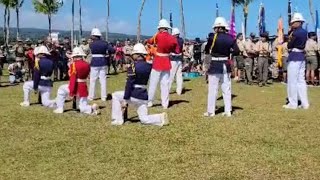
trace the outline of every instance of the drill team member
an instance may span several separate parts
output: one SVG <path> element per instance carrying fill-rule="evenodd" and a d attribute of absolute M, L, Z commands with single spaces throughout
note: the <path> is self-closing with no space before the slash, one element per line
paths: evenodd
<path fill-rule="evenodd" d="M 101 87 L 101 100 L 106 102 L 107 98 L 107 90 L 106 69 L 108 57 L 106 56 L 113 54 L 113 47 L 109 46 L 107 42 L 102 40 L 101 37 L 102 35 L 99 29 L 95 28 L 93 28 L 91 34 L 93 41 L 90 45 L 90 47 L 92 55 L 90 75 L 90 82 L 89 95 L 88 100 L 93 100 L 95 96 L 95 90 L 96 80 L 99 78 L 100 83 Z"/>
<path fill-rule="evenodd" d="M 305 50 L 306 54 L 307 68 L 306 74 L 307 78 L 307 82 L 313 84 L 311 85 L 316 85 L 314 81 L 315 77 L 315 71 L 318 67 L 318 61 L 317 57 L 318 47 L 316 40 L 317 37 L 315 32 L 309 32 L 308 35 L 309 39 L 307 40 Z"/>
<path fill-rule="evenodd" d="M 305 56 L 304 51 L 307 39 L 307 32 L 302 27 L 302 25 L 305 21 L 301 13 L 295 13 L 291 21 L 291 30 L 289 38 L 288 47 L 290 51 L 288 59 L 288 82 L 287 89 L 289 104 L 282 106 L 287 109 L 298 109 L 298 97 L 301 101 L 301 106 L 304 110 L 309 108 L 309 103 L 307 93 L 307 88 L 305 78 L 305 67 L 306 65 L 305 60 Z"/>
<path fill-rule="evenodd" d="M 64 104 L 66 99 L 68 95 L 71 97 L 78 97 L 79 103 L 79 108 L 81 113 L 83 113 L 93 115 L 98 115 L 99 113 L 97 104 L 93 104 L 91 107 L 88 103 L 88 98 L 87 100 L 88 93 L 87 88 L 87 84 L 86 82 L 90 72 L 90 65 L 85 61 L 86 53 L 85 54 L 81 47 L 75 47 L 77 48 L 74 48 L 71 56 L 72 60 L 69 71 L 69 75 L 70 79 L 69 84 L 66 84 L 59 87 L 56 100 L 57 105 L 57 109 L 53 111 L 55 112 L 54 113 L 60 114 L 64 112 Z"/>
<path fill-rule="evenodd" d="M 168 118 L 166 113 L 152 115 L 148 115 L 148 111 L 147 106 L 148 100 L 147 85 L 152 67 L 152 65 L 146 62 L 145 57 L 148 53 L 143 44 L 139 43 L 134 46 L 132 53 L 133 58 L 135 62 L 131 64 L 128 70 L 128 75 L 126 84 L 125 91 L 118 91 L 112 94 L 112 125 L 123 125 L 124 121 L 122 110 L 128 106 L 129 103 L 137 107 L 138 116 L 142 124 L 149 125 L 163 126 L 168 124 Z"/>
<path fill-rule="evenodd" d="M 153 62 L 153 65 L 150 79 L 149 92 L 149 102 L 147 106 L 152 107 L 157 85 L 160 79 L 161 89 L 161 98 L 163 109 L 167 109 L 169 105 L 169 86 L 171 65 L 169 55 L 170 57 L 170 53 L 181 54 L 180 49 L 176 38 L 167 32 L 171 27 L 167 20 L 163 19 L 159 21 L 158 29 L 158 33 L 152 38 L 146 42 L 152 45 L 155 44 L 157 45 L 157 52 Z"/>
<path fill-rule="evenodd" d="M 172 53 L 170 59 L 171 57 L 171 64 L 170 79 L 169 92 L 171 88 L 175 77 L 176 75 L 176 83 L 177 85 L 176 92 L 179 96 L 180 95 L 182 94 L 183 84 L 182 65 L 183 56 L 182 53 L 184 41 L 183 40 L 180 36 L 179 38 L 180 32 L 178 28 L 173 28 L 172 33 L 172 35 L 176 37 L 180 50 L 181 53 L 179 54 Z"/>
<path fill-rule="evenodd" d="M 55 101 L 50 100 L 50 95 L 53 84 L 51 78 L 54 68 L 54 66 L 52 60 L 47 57 L 51 55 L 50 54 L 46 46 L 40 46 L 35 53 L 36 57 L 34 70 L 33 81 L 29 81 L 25 82 L 23 86 L 24 96 L 24 100 L 20 105 L 24 107 L 26 107 L 30 106 L 30 102 L 29 97 L 31 91 L 34 90 L 37 94 L 38 92 L 41 94 L 42 104 L 43 106 L 52 108 L 55 107 Z"/>
<path fill-rule="evenodd" d="M 256 54 L 255 47 L 255 43 L 253 42 L 255 38 L 255 34 L 251 33 L 250 35 L 250 39 L 248 39 L 245 43 L 245 51 L 244 56 L 245 60 L 245 68 L 246 82 L 248 85 L 252 85 L 252 78 L 253 66 L 254 58 Z"/>
<path fill-rule="evenodd" d="M 268 35 L 267 33 L 263 33 L 260 35 L 261 37 L 260 41 L 256 44 L 256 51 L 257 51 L 259 55 L 258 60 L 259 80 L 259 86 L 261 87 L 266 85 L 268 78 L 268 77 L 269 57 L 271 52 L 271 47 L 269 46 L 268 39 Z"/>
<path fill-rule="evenodd" d="M 217 17 L 214 23 L 213 28 L 215 33 L 214 37 L 209 39 L 206 47 L 206 51 L 209 51 L 212 56 L 210 67 L 208 71 L 208 78 L 209 82 L 208 89 L 208 99 L 207 112 L 203 114 L 206 117 L 211 117 L 215 116 L 215 111 L 217 95 L 218 94 L 219 82 L 221 82 L 222 91 L 225 107 L 224 111 L 223 116 L 231 117 L 232 108 L 231 101 L 231 64 L 232 63 L 228 62 L 230 54 L 236 55 L 239 53 L 239 49 L 235 41 L 230 35 L 226 33 L 226 29 L 227 23 L 224 17 Z M 233 50 L 233 52 L 230 51 Z"/>

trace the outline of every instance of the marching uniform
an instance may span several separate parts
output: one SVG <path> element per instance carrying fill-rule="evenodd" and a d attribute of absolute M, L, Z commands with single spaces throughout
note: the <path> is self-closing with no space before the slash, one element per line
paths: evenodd
<path fill-rule="evenodd" d="M 70 64 L 69 75 L 70 79 L 69 84 L 66 84 L 59 87 L 57 94 L 56 102 L 57 104 L 57 109 L 53 112 L 58 113 L 63 113 L 64 109 L 64 105 L 65 101 L 68 96 L 73 97 L 78 97 L 79 107 L 81 113 L 90 114 L 97 114 L 96 112 L 97 106 L 95 105 L 91 106 L 88 104 L 88 100 L 87 98 L 88 94 L 87 85 L 87 79 L 89 75 L 90 71 L 90 65 L 86 62 L 83 60 L 75 60 L 77 61 L 73 61 L 71 65 Z M 75 48 L 73 51 L 74 56 L 80 56 L 85 57 L 86 54 L 79 48 Z"/>
<path fill-rule="evenodd" d="M 169 91 L 170 91 L 175 77 L 176 75 L 176 83 L 177 85 L 176 92 L 178 95 L 182 95 L 183 83 L 182 67 L 183 55 L 182 54 L 184 41 L 183 40 L 181 37 L 177 36 L 177 40 L 180 50 L 181 53 L 179 54 L 172 53 L 170 57 L 171 61 L 171 65 L 170 78 Z M 174 28 L 173 31 L 173 35 L 177 35 L 180 34 L 179 30 L 176 28 Z"/>
<path fill-rule="evenodd" d="M 271 48 L 268 42 L 259 41 L 256 45 L 256 51 L 259 53 L 258 62 L 259 78 L 260 86 L 262 86 L 266 84 L 268 79 L 268 73 L 269 61 L 269 57 L 271 53 Z M 268 35 L 264 35 L 264 36 L 266 39 Z M 261 83 L 263 84 L 260 84 Z"/>
<path fill-rule="evenodd" d="M 151 125 L 162 126 L 167 124 L 167 117 L 166 113 L 152 115 L 148 115 L 148 108 L 147 110 L 148 99 L 147 84 L 149 80 L 150 72 L 151 74 L 152 65 L 146 62 L 144 58 L 140 56 L 128 69 L 128 75 L 126 84 L 125 91 L 118 91 L 112 94 L 112 125 L 122 125 L 124 122 L 122 111 L 122 107 L 121 103 L 125 102 L 133 105 L 137 107 L 138 116 L 142 124 Z M 143 45 L 139 43 L 139 44 L 135 45 L 133 52 L 135 53 L 146 55 L 147 51 Z"/>
<path fill-rule="evenodd" d="M 289 37 L 288 48 L 290 51 L 288 59 L 288 82 L 287 89 L 289 104 L 283 106 L 284 108 L 289 109 L 297 109 L 298 105 L 298 97 L 301 101 L 302 108 L 307 109 L 309 108 L 309 103 L 307 93 L 307 88 L 305 78 L 305 72 L 306 66 L 305 59 L 305 55 L 304 51 L 307 39 L 307 31 L 300 26 L 291 32 Z M 300 13 L 295 13 L 291 22 L 291 23 L 296 22 L 304 22 L 304 19 Z"/>
<path fill-rule="evenodd" d="M 208 79 L 209 83 L 208 88 L 208 100 L 207 111 L 203 116 L 210 117 L 215 115 L 216 100 L 218 92 L 219 84 L 221 82 L 222 91 L 225 107 L 223 115 L 230 117 L 232 109 L 231 100 L 231 64 L 228 60 L 232 50 L 234 55 L 236 55 L 239 53 L 239 49 L 236 43 L 232 37 L 224 32 L 215 33 L 214 37 L 209 39 L 206 47 L 206 51 L 209 51 L 212 57 L 209 70 L 208 71 Z M 215 22 L 213 28 L 222 27 L 226 27 L 227 25 L 226 21 L 223 17 L 218 17 Z"/>
<path fill-rule="evenodd" d="M 105 41 L 99 39 L 95 39 L 90 45 L 90 49 L 92 54 L 92 58 L 90 66 L 91 67 L 90 74 L 90 82 L 89 95 L 88 100 L 93 100 L 95 96 L 95 89 L 96 81 L 99 77 L 99 81 L 101 86 L 101 99 L 102 101 L 106 101 L 107 95 L 107 85 L 106 68 L 108 60 L 108 55 L 112 54 L 114 53 L 114 49 Z M 100 31 L 96 28 L 92 30 L 92 36 L 95 36 L 100 37 L 101 35 Z"/>
<path fill-rule="evenodd" d="M 25 82 L 23 86 L 24 96 L 24 101 L 20 105 L 25 107 L 30 106 L 30 101 L 29 96 L 31 91 L 33 90 L 37 91 L 41 94 L 41 98 L 42 104 L 43 106 L 52 108 L 55 107 L 55 101 L 51 100 L 50 99 L 50 95 L 53 84 L 51 78 L 54 68 L 54 66 L 52 60 L 46 57 L 41 57 L 39 60 L 37 57 L 35 64 L 33 79 L 33 81 L 29 81 Z M 43 54 L 50 55 L 50 54 L 45 46 L 40 46 L 37 50 L 36 54 Z"/>
<path fill-rule="evenodd" d="M 169 90 L 170 76 L 171 64 L 169 56 L 170 56 L 170 53 L 181 54 L 180 49 L 176 38 L 175 38 L 170 34 L 166 31 L 161 31 L 163 32 L 158 32 L 156 36 L 148 40 L 148 44 L 157 44 L 157 52 L 153 62 L 153 65 L 150 79 L 149 92 L 149 102 L 148 107 L 152 107 L 157 85 L 160 79 L 161 89 L 161 98 L 163 109 L 167 109 L 169 105 Z M 164 19 L 160 21 L 158 29 L 163 28 L 169 29 L 171 28 L 168 22 Z"/>

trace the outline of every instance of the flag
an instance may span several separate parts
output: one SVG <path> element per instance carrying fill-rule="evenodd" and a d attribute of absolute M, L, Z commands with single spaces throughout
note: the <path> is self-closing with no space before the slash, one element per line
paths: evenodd
<path fill-rule="evenodd" d="M 262 3 L 260 6 L 259 14 L 259 18 L 258 22 L 259 26 L 259 34 L 265 33 L 266 30 L 265 25 L 265 9 Z"/>
<path fill-rule="evenodd" d="M 245 29 L 244 24 L 242 21 L 241 26 L 243 38 L 243 42 L 247 41 L 246 40 Z"/>
<path fill-rule="evenodd" d="M 235 11 L 233 6 L 231 14 L 230 30 L 229 34 L 235 39 L 236 37 L 235 22 Z"/>
<path fill-rule="evenodd" d="M 319 20 L 319 14 L 317 9 L 316 12 L 316 31 L 315 31 L 317 34 L 317 39 L 318 47 L 320 47 L 320 29 L 319 25 L 320 27 Z"/>
<path fill-rule="evenodd" d="M 277 31 L 278 29 L 278 42 L 277 46 L 278 52 L 277 50 L 278 63 L 278 67 L 282 67 L 282 58 L 283 52 L 282 43 L 284 42 L 283 35 L 284 37 L 283 32 L 284 32 L 283 25 L 283 20 L 281 16 L 278 21 L 278 26 Z"/>
<path fill-rule="evenodd" d="M 291 21 L 292 15 L 291 4 L 291 0 L 289 0 L 288 3 L 288 24 L 289 26 Z"/>
<path fill-rule="evenodd" d="M 219 7 L 217 2 L 216 5 L 216 17 L 219 17 Z"/>

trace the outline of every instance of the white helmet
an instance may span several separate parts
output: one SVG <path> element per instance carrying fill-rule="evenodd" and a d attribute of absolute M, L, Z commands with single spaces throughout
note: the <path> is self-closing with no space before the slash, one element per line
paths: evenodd
<path fill-rule="evenodd" d="M 71 58 L 72 56 L 72 58 L 75 57 L 82 57 L 86 56 L 86 55 L 83 50 L 83 49 L 79 47 L 75 47 L 72 52 Z"/>
<path fill-rule="evenodd" d="M 228 24 L 225 18 L 223 17 L 217 17 L 215 20 L 214 24 L 212 28 L 221 27 L 225 27 L 225 29 L 228 25 Z"/>
<path fill-rule="evenodd" d="M 50 52 L 49 52 L 47 47 L 43 45 L 41 45 L 41 46 L 37 48 L 34 52 L 36 56 L 40 54 L 43 54 L 50 55 Z"/>
<path fill-rule="evenodd" d="M 302 15 L 301 13 L 294 13 L 293 18 L 292 18 L 290 23 L 299 22 L 305 22 L 305 20 Z"/>
<path fill-rule="evenodd" d="M 144 55 L 148 54 L 148 53 L 144 45 L 140 43 L 138 43 L 134 45 L 133 49 L 131 54 L 144 54 Z"/>
<path fill-rule="evenodd" d="M 159 22 L 158 29 L 163 28 L 171 29 L 171 27 L 169 23 L 166 19 L 161 19 Z"/>
<path fill-rule="evenodd" d="M 173 28 L 172 31 L 172 35 L 179 35 L 180 33 L 180 32 L 178 28 Z"/>
<path fill-rule="evenodd" d="M 91 32 L 91 35 L 94 36 L 102 36 L 102 35 L 99 29 L 97 28 L 93 28 Z"/>

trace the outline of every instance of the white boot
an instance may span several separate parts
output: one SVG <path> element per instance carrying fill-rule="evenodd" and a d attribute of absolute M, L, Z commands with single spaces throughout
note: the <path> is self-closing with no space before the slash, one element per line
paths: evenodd
<path fill-rule="evenodd" d="M 61 114 L 65 111 L 61 108 L 58 108 L 52 112 L 56 113 L 54 114 Z"/>
<path fill-rule="evenodd" d="M 30 105 L 30 103 L 28 102 L 24 102 L 20 103 L 20 106 L 25 107 L 29 107 Z"/>

